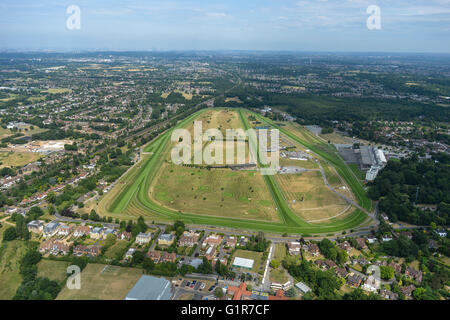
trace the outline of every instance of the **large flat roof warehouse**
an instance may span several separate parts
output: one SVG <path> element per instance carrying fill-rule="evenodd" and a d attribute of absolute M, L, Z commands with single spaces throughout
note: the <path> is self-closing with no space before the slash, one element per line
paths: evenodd
<path fill-rule="evenodd" d="M 147 275 L 143 275 L 134 286 L 128 293 L 124 300 L 170 300 L 172 295 L 172 291 L 171 282 L 163 278 L 159 278 Z"/>
<path fill-rule="evenodd" d="M 303 293 L 305 294 L 310 291 L 311 291 L 311 288 L 310 288 L 305 284 L 301 282 L 298 282 L 295 286 Z"/>
<path fill-rule="evenodd" d="M 251 270 L 253 268 L 254 260 L 250 259 L 241 258 L 239 257 L 235 257 L 234 261 L 232 265 L 232 266 L 237 267 L 239 267 L 249 269 Z"/>

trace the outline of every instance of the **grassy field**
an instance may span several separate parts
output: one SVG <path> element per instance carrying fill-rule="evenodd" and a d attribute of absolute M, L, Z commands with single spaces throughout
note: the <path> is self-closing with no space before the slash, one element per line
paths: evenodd
<path fill-rule="evenodd" d="M 328 233 L 353 228 L 366 220 L 367 217 L 360 209 L 338 218 L 330 219 L 324 223 L 309 223 L 293 212 L 288 203 L 285 195 L 274 176 L 261 176 L 276 208 L 280 222 L 271 221 L 252 220 L 249 214 L 256 214 L 255 210 L 241 217 L 234 216 L 230 209 L 230 214 L 223 216 L 209 210 L 205 213 L 186 211 L 182 211 L 183 206 L 193 205 L 185 201 L 181 193 L 197 192 L 197 200 L 192 194 L 192 203 L 207 201 L 212 195 L 206 194 L 215 187 L 221 192 L 227 192 L 222 181 L 218 180 L 203 182 L 210 174 L 201 174 L 194 186 L 190 184 L 196 174 L 194 169 L 183 177 L 169 176 L 180 168 L 172 168 L 166 158 L 171 147 L 170 139 L 172 131 L 178 128 L 189 128 L 195 119 L 204 118 L 209 126 L 223 129 L 227 126 L 235 126 L 232 121 L 236 122 L 238 117 L 230 116 L 219 116 L 215 117 L 210 108 L 198 112 L 187 118 L 145 146 L 142 160 L 119 179 L 114 188 L 101 199 L 97 212 L 102 215 L 111 216 L 123 219 L 136 219 L 141 215 L 148 221 L 165 221 L 182 220 L 188 224 L 223 226 L 245 230 L 257 230 L 282 233 Z M 342 161 L 333 152 L 333 148 L 320 141 L 313 135 L 301 130 L 304 140 L 284 129 L 280 129 L 282 134 L 299 144 L 304 148 L 312 150 L 317 156 L 325 160 L 336 169 L 336 173 L 341 176 L 355 195 L 355 199 L 365 206 L 370 205 L 364 202 L 367 198 L 362 187 L 353 175 L 349 176 L 349 170 Z M 248 120 L 249 111 L 240 108 L 237 112 L 245 130 L 250 127 Z M 167 185 L 168 190 L 157 190 L 161 183 L 154 183 L 159 177 L 163 177 L 160 181 Z M 276 127 L 270 120 L 255 114 L 263 122 Z M 174 192 L 170 186 L 178 179 L 182 179 L 178 183 L 178 189 Z M 248 202 L 250 197 L 238 197 L 236 203 Z M 242 172 L 237 175 L 248 173 L 248 177 L 255 177 L 255 172 Z M 221 197 L 214 210 L 220 209 Z M 248 143 L 255 145 L 254 139 L 249 139 Z M 213 173 L 210 179 L 215 179 L 218 173 Z M 165 164 L 169 170 L 160 170 Z M 173 207 L 176 203 L 180 201 L 178 209 Z M 216 113 L 225 109 L 214 109 Z M 314 142 L 311 146 L 306 140 Z M 257 193 L 255 186 L 253 193 Z M 225 124 L 219 124 L 225 120 Z M 218 176 L 223 179 L 227 177 Z M 267 200 L 263 198 L 257 200 Z"/>
<path fill-rule="evenodd" d="M 312 151 L 330 164 L 333 165 L 338 174 L 343 178 L 352 191 L 360 205 L 369 211 L 373 209 L 373 202 L 368 197 L 360 181 L 355 176 L 350 168 L 345 164 L 340 156 L 339 157 L 337 151 L 332 145 L 326 144 L 306 129 L 297 124 L 291 123 L 285 127 L 280 127 L 272 121 L 259 115 L 255 114 L 257 118 L 277 128 L 283 133 L 294 140 L 300 143 L 305 147 Z"/>
<path fill-rule="evenodd" d="M 17 166 L 23 166 L 29 163 L 39 160 L 42 156 L 38 153 L 30 152 L 8 152 L 0 151 L 0 168 L 6 167 Z"/>
<path fill-rule="evenodd" d="M 348 166 L 355 174 L 359 180 L 364 181 L 366 176 L 365 172 L 364 172 L 360 170 L 358 165 L 356 164 L 349 164 Z"/>
<path fill-rule="evenodd" d="M 353 144 L 353 139 L 349 137 L 336 133 L 331 133 L 329 134 L 320 134 L 320 138 L 321 136 L 324 140 L 329 141 L 334 144 Z"/>
<path fill-rule="evenodd" d="M 12 130 L 1 128 L 0 126 L 0 139 L 4 138 L 13 134 L 11 131 Z"/>
<path fill-rule="evenodd" d="M 12 299 L 15 294 L 17 289 L 20 285 L 22 281 L 22 278 L 19 272 L 20 265 L 19 264 L 19 260 L 22 258 L 26 251 L 26 247 L 25 242 L 17 240 L 9 242 L 0 244 L 0 300 L 8 300 Z"/>
<path fill-rule="evenodd" d="M 181 212 L 186 212 L 227 217 L 274 221 L 278 220 L 274 203 L 262 177 L 250 171 L 232 171 L 228 169 L 212 169 L 212 170 L 175 165 L 171 161 L 170 151 L 172 146 L 163 155 L 164 160 L 150 187 L 149 194 L 150 198 L 160 205 Z M 196 121 L 201 121 L 203 131 L 213 128 L 220 130 L 225 137 L 226 129 L 243 129 L 236 111 L 223 109 L 204 112 Z M 187 128 L 193 137 L 193 124 L 191 123 Z M 202 144 L 207 146 L 207 141 Z M 224 147 L 224 157 L 226 152 Z M 189 186 L 181 188 L 179 186 Z"/>
<path fill-rule="evenodd" d="M 262 259 L 263 254 L 261 252 L 257 252 L 245 250 L 241 250 L 239 249 L 235 251 L 235 252 L 232 259 L 232 263 L 234 262 L 234 258 L 237 257 L 254 260 L 252 271 L 253 272 L 257 273 L 262 265 L 263 262 Z"/>
<path fill-rule="evenodd" d="M 229 217 L 274 221 L 278 220 L 275 206 L 265 185 L 264 180 L 261 175 L 251 175 L 251 172 L 243 171 L 232 171 L 228 169 L 215 169 L 211 170 L 190 168 L 172 164 L 164 164 L 150 190 L 150 197 L 160 204 L 178 211 Z M 187 186 L 180 189 L 180 185 Z"/>
<path fill-rule="evenodd" d="M 69 262 L 63 261 L 46 260 L 42 259 L 38 264 L 38 277 L 42 277 L 62 283 L 66 279 L 67 275 L 67 268 L 70 264 Z"/>
<path fill-rule="evenodd" d="M 0 222 L 0 246 L 3 240 L 3 234 L 7 227 L 7 226 L 4 222 Z M 0 218 L 0 220 L 2 219 L 4 218 Z"/>
<path fill-rule="evenodd" d="M 101 264 L 88 264 L 81 274 L 81 290 L 70 290 L 66 287 L 64 287 L 58 296 L 56 300 L 123 300 L 127 294 L 142 275 L 143 271 L 141 269 L 133 268 L 126 268 L 114 266 L 109 266 Z"/>
<path fill-rule="evenodd" d="M 124 240 L 119 240 L 121 241 L 118 241 L 105 252 L 105 257 L 111 259 L 122 259 L 126 252 L 129 244 L 129 242 Z"/>
<path fill-rule="evenodd" d="M 281 262 L 286 256 L 287 254 L 287 249 L 285 244 L 283 243 L 279 243 L 275 244 L 273 259 L 275 259 Z"/>
<path fill-rule="evenodd" d="M 41 92 L 45 92 L 51 94 L 56 94 L 67 93 L 71 93 L 72 91 L 71 89 L 65 88 L 51 88 L 49 89 Z"/>
<path fill-rule="evenodd" d="M 279 268 L 270 270 L 270 281 L 279 283 L 283 284 L 287 282 L 289 279 L 284 268 L 280 267 Z"/>
<path fill-rule="evenodd" d="M 294 212 L 307 221 L 318 219 L 324 219 L 335 216 L 344 210 L 347 206 L 345 201 L 329 189 L 325 184 L 319 171 L 310 171 L 299 174 L 289 174 L 277 175 L 276 179 L 291 207 Z"/>

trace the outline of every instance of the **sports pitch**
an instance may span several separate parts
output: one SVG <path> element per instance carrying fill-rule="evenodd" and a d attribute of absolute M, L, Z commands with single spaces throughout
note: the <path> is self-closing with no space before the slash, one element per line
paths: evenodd
<path fill-rule="evenodd" d="M 347 188 L 346 195 L 354 199 L 365 209 L 370 210 L 372 205 L 360 183 L 343 161 L 333 153 L 329 146 L 306 132 L 299 126 L 281 127 L 269 119 L 244 109 L 222 109 L 216 108 L 202 110 L 181 121 L 174 127 L 162 134 L 144 147 L 141 160 L 115 183 L 115 187 L 102 198 L 97 208 L 98 214 L 125 219 L 136 219 L 141 215 L 148 221 L 166 221 L 181 220 L 188 224 L 229 227 L 244 230 L 257 230 L 276 233 L 305 234 L 328 233 L 354 228 L 368 219 L 365 213 L 352 207 L 344 211 L 349 206 L 340 198 L 327 189 L 323 180 L 315 174 L 318 166 L 311 161 L 308 165 L 310 170 L 297 177 L 265 176 L 254 170 L 238 170 L 183 166 L 172 163 L 170 153 L 175 143 L 170 141 L 173 130 L 184 127 L 193 133 L 193 120 L 202 120 L 204 131 L 213 127 L 222 131 L 226 129 L 250 129 L 251 125 L 248 116 L 252 115 L 265 125 L 280 130 L 280 134 L 297 144 L 299 148 L 311 150 L 323 167 L 330 184 L 333 188 L 343 186 Z M 309 201 L 292 206 L 292 197 L 298 198 L 303 193 Z M 245 141 L 248 156 L 248 144 L 257 143 L 248 137 Z M 203 148 L 212 141 L 202 141 Z"/>

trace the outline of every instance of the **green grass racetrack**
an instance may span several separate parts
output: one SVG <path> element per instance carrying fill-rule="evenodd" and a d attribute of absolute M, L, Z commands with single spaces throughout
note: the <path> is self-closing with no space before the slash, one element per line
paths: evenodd
<path fill-rule="evenodd" d="M 161 206 L 152 201 L 148 194 L 151 183 L 164 160 L 162 156 L 170 145 L 170 138 L 173 130 L 184 127 L 207 110 L 203 109 L 181 121 L 174 127 L 162 134 L 146 146 L 143 151 L 153 153 L 149 155 L 143 155 L 143 159 L 123 176 L 118 182 L 125 185 L 117 197 L 107 205 L 107 214 L 114 217 L 114 214 L 129 214 L 131 219 L 141 215 L 147 220 L 162 221 L 169 221 L 180 220 L 188 224 L 226 227 L 247 230 L 261 231 L 277 233 L 302 234 L 308 234 L 331 233 L 354 228 L 361 224 L 369 217 L 358 209 L 344 219 L 332 219 L 325 223 L 319 224 L 312 224 L 303 220 L 291 211 L 281 190 L 278 186 L 273 176 L 268 175 L 264 176 L 265 181 L 275 202 L 280 220 L 279 223 L 233 218 L 216 217 L 176 211 Z M 354 176 L 349 168 L 338 158 L 315 148 L 277 125 L 272 121 L 252 112 L 260 120 L 278 129 L 282 133 L 310 149 L 333 165 L 351 188 L 361 206 L 370 210 L 371 203 L 361 185 Z M 238 109 L 239 114 L 245 129 L 250 128 L 244 113 L 250 111 L 243 109 Z"/>

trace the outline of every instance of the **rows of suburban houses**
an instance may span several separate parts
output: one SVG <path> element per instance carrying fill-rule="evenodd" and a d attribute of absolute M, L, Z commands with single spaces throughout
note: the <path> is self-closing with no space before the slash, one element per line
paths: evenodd
<path fill-rule="evenodd" d="M 68 255 L 74 242 L 66 239 L 79 238 L 86 236 L 94 240 L 105 240 L 108 235 L 113 234 L 119 240 L 125 240 L 130 241 L 132 238 L 132 233 L 124 231 L 121 232 L 114 228 L 98 227 L 94 227 L 86 225 L 68 225 L 60 222 L 54 221 L 47 223 L 39 220 L 35 220 L 28 223 L 27 226 L 29 231 L 42 236 L 43 240 L 40 245 L 39 249 L 42 254 L 59 255 Z M 211 234 L 206 237 L 201 244 L 200 248 L 206 258 L 215 264 L 218 253 L 217 248 L 222 244 L 229 248 L 233 248 L 238 244 L 245 246 L 248 241 L 247 237 L 228 236 L 225 240 L 222 236 L 215 234 Z M 78 245 L 73 248 L 73 254 L 79 256 L 95 257 L 101 255 L 102 247 L 98 242 L 91 245 Z M 192 231 L 185 231 L 179 238 L 177 245 L 180 247 L 186 247 L 191 248 L 199 244 L 201 233 Z M 165 251 L 149 250 L 146 255 L 156 263 L 161 262 L 175 262 L 177 258 L 176 253 L 170 253 Z M 157 245 L 161 247 L 168 247 L 172 245 L 176 238 L 174 234 L 170 233 L 161 233 L 156 240 Z M 144 233 L 140 232 L 135 239 L 135 243 L 141 246 L 149 244 L 155 235 L 151 232 Z M 125 255 L 125 259 L 130 259 L 137 248 L 130 248 Z M 225 258 L 218 258 L 222 263 L 226 263 Z"/>
<path fill-rule="evenodd" d="M 380 287 L 381 281 L 373 275 L 367 276 L 358 272 L 354 272 L 352 266 L 358 265 L 362 267 L 370 265 L 381 266 L 391 266 L 398 277 L 402 272 L 402 265 L 393 261 L 389 262 L 384 260 L 380 261 L 369 261 L 364 258 L 355 258 L 350 260 L 346 267 L 339 267 L 333 260 L 315 260 L 314 263 L 322 270 L 333 270 L 337 276 L 345 279 L 348 285 L 357 288 L 359 287 L 368 292 L 372 292 L 376 293 Z M 289 254 L 294 255 L 300 255 L 302 249 L 315 257 L 320 256 L 320 250 L 318 244 L 311 242 L 307 242 L 303 244 L 299 242 L 288 242 L 288 246 Z M 411 267 L 407 267 L 403 274 L 421 284 L 423 275 L 421 271 L 416 270 Z M 378 239 L 370 237 L 368 238 L 356 238 L 357 248 L 354 249 L 364 250 L 368 249 L 367 243 L 374 244 Z M 380 289 L 380 295 L 385 298 L 392 300 L 398 299 L 398 294 L 388 290 Z M 349 254 L 352 249 L 352 245 L 347 241 L 335 244 L 337 247 L 345 251 Z M 401 288 L 402 293 L 407 297 L 411 297 L 412 292 L 417 288 L 412 284 Z M 306 293 L 311 290 L 308 286 L 301 282 L 295 285 L 301 292 Z M 412 237 L 410 232 L 404 232 L 405 236 Z M 389 241 L 386 237 L 381 241 Z"/>
<path fill-rule="evenodd" d="M 86 236 L 93 240 L 103 240 L 112 233 L 118 240 L 132 240 L 132 233 L 124 231 L 121 232 L 113 228 L 99 227 L 84 225 L 69 225 L 54 221 L 47 223 L 36 220 L 28 223 L 28 231 L 42 235 L 43 240 L 40 245 L 41 254 L 60 255 L 67 255 L 73 245 L 73 241 L 66 240 Z M 350 259 L 343 267 L 328 259 L 313 259 L 316 266 L 323 270 L 333 270 L 337 276 L 344 278 L 347 284 L 355 288 L 359 287 L 369 292 L 376 292 L 380 286 L 380 280 L 371 275 L 367 276 L 354 270 L 354 266 L 364 267 L 369 265 L 390 266 L 394 269 L 396 275 L 401 275 L 402 271 L 401 264 L 391 261 L 369 261 L 364 258 L 359 257 Z M 192 231 L 184 231 L 176 244 L 180 247 L 189 247 L 200 246 L 201 255 L 207 258 L 214 266 L 216 262 L 227 263 L 226 255 L 221 255 L 221 247 L 225 252 L 229 252 L 238 245 L 245 246 L 249 239 L 243 236 L 224 236 L 217 234 L 210 234 L 201 241 L 201 233 Z M 298 242 L 294 241 L 287 241 L 287 247 L 289 255 L 299 255 L 303 252 L 307 252 L 313 257 L 319 257 L 320 249 L 317 243 L 309 241 Z M 93 257 L 99 256 L 102 251 L 102 245 L 98 241 L 93 245 L 78 245 L 73 248 L 73 255 Z M 177 254 L 150 248 L 146 254 L 155 263 L 177 261 Z M 161 247 L 170 247 L 176 239 L 174 233 L 161 233 L 155 240 L 157 245 Z M 156 233 L 148 232 L 138 234 L 134 240 L 137 245 L 141 246 L 150 244 Z M 374 244 L 378 239 L 374 237 L 360 238 L 356 239 L 356 250 L 368 250 L 368 244 Z M 408 266 L 403 274 L 421 284 L 422 281 L 422 272 Z M 343 241 L 335 245 L 349 254 L 353 248 L 349 241 Z M 406 297 L 410 297 L 415 288 L 414 284 L 400 288 Z M 390 291 L 381 290 L 380 294 L 384 297 L 390 299 L 397 299 L 398 295 Z M 137 249 L 136 247 L 130 247 L 123 258 L 129 261 Z M 299 283 L 295 286 L 305 294 L 310 290 L 306 284 Z M 381 241 L 391 241 L 390 237 L 384 237 Z M 403 232 L 406 236 L 411 237 L 410 232 Z"/>

